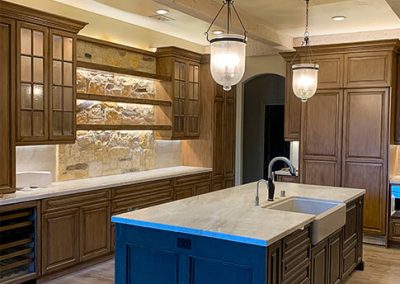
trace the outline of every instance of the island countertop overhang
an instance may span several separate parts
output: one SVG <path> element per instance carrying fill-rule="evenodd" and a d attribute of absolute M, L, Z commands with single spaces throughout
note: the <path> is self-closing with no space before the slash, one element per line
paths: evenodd
<path fill-rule="evenodd" d="M 148 228 L 221 239 L 266 247 L 278 240 L 309 224 L 315 219 L 315 215 L 290 212 L 262 208 L 273 202 L 262 201 L 259 207 L 254 206 L 256 182 L 248 184 L 173 202 L 119 215 L 113 217 L 112 221 L 116 223 Z M 283 189 L 286 193 L 286 198 L 294 196 L 327 200 L 347 203 L 364 195 L 366 190 L 359 189 L 332 187 L 285 183 L 276 182 L 276 196 Z M 262 188 L 260 198 L 262 200 L 266 200 L 266 189 Z M 283 198 L 276 198 L 275 202 L 281 201 Z"/>

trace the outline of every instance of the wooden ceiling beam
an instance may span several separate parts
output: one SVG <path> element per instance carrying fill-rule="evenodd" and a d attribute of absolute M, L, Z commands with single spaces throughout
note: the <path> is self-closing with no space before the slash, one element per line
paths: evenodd
<path fill-rule="evenodd" d="M 289 36 L 279 33 L 270 27 L 265 25 L 249 14 L 237 8 L 239 14 L 245 26 L 248 33 L 248 37 L 254 40 L 268 45 L 279 50 L 293 50 L 293 38 Z M 211 0 L 152 0 L 170 8 L 184 13 L 204 21 L 211 23 L 222 4 L 217 1 Z M 240 34 L 243 32 L 240 24 L 236 17 L 232 17 L 233 21 L 232 30 L 236 33 Z M 216 22 L 216 26 L 225 27 L 226 25 L 226 11 L 223 12 Z"/>

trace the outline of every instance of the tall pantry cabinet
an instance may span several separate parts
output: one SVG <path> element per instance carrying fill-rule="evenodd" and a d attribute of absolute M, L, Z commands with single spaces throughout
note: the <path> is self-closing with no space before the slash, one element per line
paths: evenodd
<path fill-rule="evenodd" d="M 396 120 L 391 121 L 391 107 L 395 109 L 397 92 L 397 59 L 399 48 L 399 43 L 396 39 L 383 41 L 323 46 L 318 46 L 313 49 L 315 60 L 320 66 L 318 89 L 316 95 L 301 105 L 300 111 L 285 114 L 285 119 L 301 121 L 296 139 L 300 141 L 300 175 L 302 183 L 320 185 L 349 187 L 366 189 L 364 212 L 364 233 L 370 235 L 385 236 L 387 231 L 388 167 L 388 153 L 391 133 L 394 142 L 396 135 L 395 130 Z M 287 60 L 289 69 L 293 53 L 282 54 Z M 293 140 L 293 135 L 285 137 L 289 140 Z M 286 97 L 286 104 L 293 102 Z M 287 121 L 286 125 L 297 125 Z M 289 133 L 297 133 L 292 128 Z M 286 106 L 287 110 L 296 108 Z M 286 88 L 291 88 L 288 81 Z M 393 132 L 389 131 L 392 124 Z M 292 91 L 287 90 L 287 96 Z"/>

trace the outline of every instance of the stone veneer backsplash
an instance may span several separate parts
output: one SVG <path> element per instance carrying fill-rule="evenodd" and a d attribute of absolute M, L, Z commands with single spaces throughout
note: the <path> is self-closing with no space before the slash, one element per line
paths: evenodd
<path fill-rule="evenodd" d="M 94 124 L 119 125 L 142 125 L 144 124 L 149 125 L 155 123 L 155 119 L 154 106 L 148 105 L 107 102 L 106 102 L 83 100 L 77 100 L 77 124 Z"/>
<path fill-rule="evenodd" d="M 71 145 L 58 145 L 57 150 L 57 164 L 56 169 L 57 175 L 57 181 L 69 180 L 111 175 L 127 173 L 147 170 L 155 168 L 155 142 L 153 132 L 149 131 L 78 131 L 76 143 Z"/>
<path fill-rule="evenodd" d="M 156 94 L 156 83 L 153 81 L 133 76 L 117 74 L 103 71 L 99 71 L 81 68 L 77 68 L 77 92 L 107 96 L 113 96 L 135 98 L 144 98 L 148 99 L 155 98 Z"/>

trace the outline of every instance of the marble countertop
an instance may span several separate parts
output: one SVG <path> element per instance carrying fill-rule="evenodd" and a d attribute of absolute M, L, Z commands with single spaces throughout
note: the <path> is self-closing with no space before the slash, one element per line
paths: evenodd
<path fill-rule="evenodd" d="M 211 172 L 211 168 L 179 166 L 178 167 L 174 167 L 150 170 L 146 171 L 124 174 L 76 180 L 51 183 L 53 184 L 50 187 L 38 189 L 34 191 L 21 191 L 17 190 L 14 194 L 5 194 L 0 200 L 0 206 L 5 205 L 41 199 L 77 193 L 85 192 L 107 188 L 128 185 L 156 180 L 171 178 L 188 175 Z"/>
<path fill-rule="evenodd" d="M 313 215 L 267 209 L 263 207 L 282 200 L 283 198 L 276 197 L 275 201 L 267 202 L 267 191 L 263 183 L 260 194 L 260 206 L 254 206 L 256 183 L 248 184 L 185 199 L 115 216 L 111 219 L 116 223 L 129 224 L 144 227 L 198 235 L 234 241 L 261 246 L 267 246 L 312 222 L 316 217 Z M 319 199 L 342 202 L 348 202 L 365 194 L 365 190 L 357 189 L 318 186 L 290 183 L 282 183 L 276 182 L 276 196 L 280 195 L 280 190 L 285 190 L 287 198 L 293 196 L 309 197 Z"/>
<path fill-rule="evenodd" d="M 400 176 L 398 175 L 396 176 L 391 176 L 389 180 L 390 184 L 399 185 L 400 183 Z"/>

